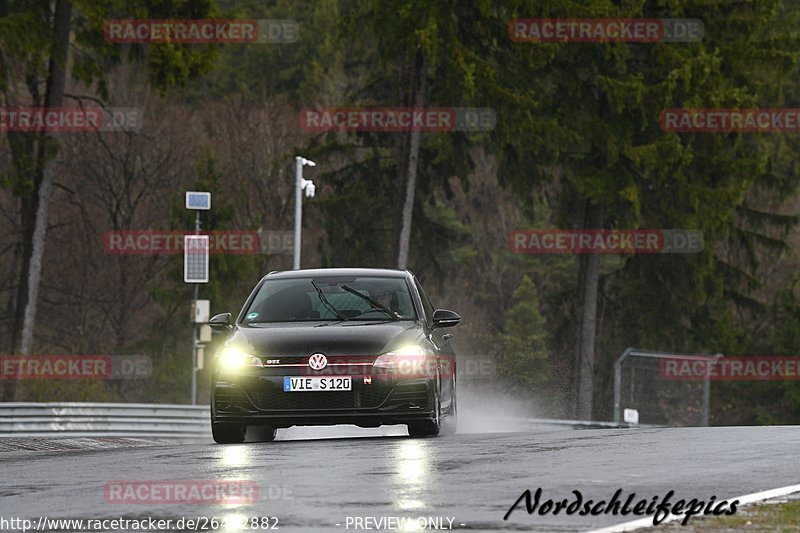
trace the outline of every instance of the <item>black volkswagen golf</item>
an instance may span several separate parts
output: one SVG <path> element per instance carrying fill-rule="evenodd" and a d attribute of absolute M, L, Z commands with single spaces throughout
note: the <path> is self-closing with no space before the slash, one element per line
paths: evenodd
<path fill-rule="evenodd" d="M 212 327 L 229 331 L 225 344 L 212 361 L 211 425 L 214 440 L 219 443 L 242 443 L 248 426 L 260 426 L 265 440 L 274 440 L 276 429 L 299 425 L 355 424 L 361 427 L 377 427 L 384 424 L 406 424 L 410 436 L 425 437 L 455 432 L 457 411 L 455 354 L 446 328 L 457 325 L 462 318 L 452 310 L 434 309 L 416 277 L 409 271 L 373 269 L 317 269 L 269 273 L 255 286 L 234 323 L 230 313 L 217 314 L 209 322 Z"/>

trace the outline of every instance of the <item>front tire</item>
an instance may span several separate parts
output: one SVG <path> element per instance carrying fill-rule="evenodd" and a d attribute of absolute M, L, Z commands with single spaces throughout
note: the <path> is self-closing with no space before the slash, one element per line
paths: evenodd
<path fill-rule="evenodd" d="M 212 436 L 215 442 L 219 444 L 234 444 L 244 442 L 246 430 L 246 426 L 237 424 L 219 423 L 212 422 L 211 426 L 212 430 Z"/>
<path fill-rule="evenodd" d="M 435 437 L 439 435 L 441 427 L 433 421 L 423 421 L 425 422 L 408 423 L 408 432 L 410 437 L 415 438 L 424 438 Z"/>
<path fill-rule="evenodd" d="M 409 436 L 413 438 L 422 438 L 435 437 L 439 435 L 441 430 L 441 406 L 438 394 L 435 397 L 435 404 L 436 406 L 434 419 L 428 420 L 424 420 L 410 423 L 407 425 Z"/>
<path fill-rule="evenodd" d="M 248 432 L 251 439 L 257 442 L 272 442 L 275 440 L 277 431 L 274 427 L 265 425 L 263 426 L 248 426 Z"/>
<path fill-rule="evenodd" d="M 457 400 L 454 387 L 451 411 L 443 417 L 441 424 L 440 435 L 454 435 L 457 431 Z"/>

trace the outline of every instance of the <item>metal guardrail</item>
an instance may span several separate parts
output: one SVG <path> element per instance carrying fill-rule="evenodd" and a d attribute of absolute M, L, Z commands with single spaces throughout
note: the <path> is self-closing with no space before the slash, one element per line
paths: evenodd
<path fill-rule="evenodd" d="M 0 404 L 0 437 L 135 437 L 193 439 L 210 438 L 209 408 L 205 406 L 122 403 L 39 403 L 13 402 Z M 610 422 L 531 418 L 507 418 L 509 422 L 522 426 L 560 426 L 578 429 L 625 428 L 630 425 Z"/>
<path fill-rule="evenodd" d="M 567 420 L 563 419 L 523 419 L 527 422 L 539 425 L 554 425 L 571 427 L 577 429 L 590 429 L 613 428 L 618 428 L 639 427 L 637 426 L 632 426 L 626 423 L 621 423 L 601 421 Z"/>
<path fill-rule="evenodd" d="M 576 429 L 618 429 L 639 427 L 644 428 L 657 426 L 642 425 L 638 425 L 605 421 L 595 421 L 560 419 L 534 418 L 508 418 L 509 422 L 520 424 L 525 424 L 533 426 L 561 426 Z"/>
<path fill-rule="evenodd" d="M 135 437 L 191 439 L 210 437 L 209 408 L 205 406 L 122 403 L 41 403 L 11 402 L 0 404 L 0 437 L 51 437 L 55 436 L 84 437 Z"/>
<path fill-rule="evenodd" d="M 628 347 L 614 363 L 614 403 L 613 407 L 614 419 L 617 423 L 621 420 L 623 407 L 621 405 L 622 367 L 623 363 L 628 359 L 632 357 L 652 358 L 661 360 L 667 358 L 671 359 L 692 360 L 702 359 L 707 360 L 710 356 L 695 354 L 676 354 L 646 351 Z M 701 419 L 700 426 L 709 426 L 710 405 L 710 377 L 708 375 L 703 381 L 703 394 L 701 406 Z M 715 358 L 722 357 L 722 354 L 715 354 Z"/>

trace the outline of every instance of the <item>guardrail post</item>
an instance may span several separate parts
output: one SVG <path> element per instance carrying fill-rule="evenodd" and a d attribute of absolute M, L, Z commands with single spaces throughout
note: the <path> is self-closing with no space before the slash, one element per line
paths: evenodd
<path fill-rule="evenodd" d="M 622 371 L 621 369 L 622 363 L 634 350 L 634 348 L 627 348 L 623 353 L 616 361 L 614 367 L 614 407 L 613 411 L 614 417 L 614 422 L 618 424 L 621 422 L 621 381 Z"/>

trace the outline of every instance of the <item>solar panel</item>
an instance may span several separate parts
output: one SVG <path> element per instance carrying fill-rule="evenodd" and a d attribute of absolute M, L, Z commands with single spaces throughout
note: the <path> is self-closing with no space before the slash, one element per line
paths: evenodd
<path fill-rule="evenodd" d="M 184 235 L 184 281 L 187 283 L 207 283 L 209 280 L 209 235 Z"/>
<path fill-rule="evenodd" d="M 186 191 L 186 209 L 203 210 L 209 210 L 211 207 L 211 192 L 206 192 Z"/>

